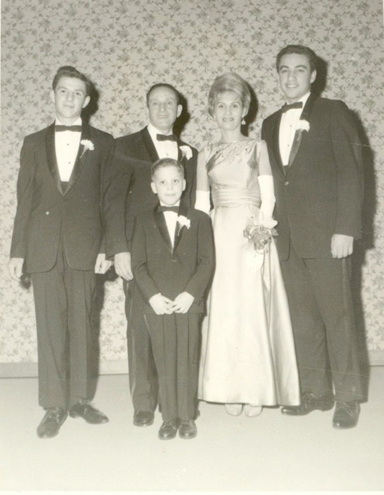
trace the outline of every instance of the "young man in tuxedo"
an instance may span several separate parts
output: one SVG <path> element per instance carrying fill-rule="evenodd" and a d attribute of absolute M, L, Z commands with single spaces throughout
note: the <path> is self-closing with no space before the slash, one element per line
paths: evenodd
<path fill-rule="evenodd" d="M 144 323 L 142 306 L 132 304 L 132 293 L 134 282 L 131 267 L 131 241 L 133 229 L 133 220 L 138 213 L 153 208 L 156 204 L 156 199 L 151 190 L 151 165 L 160 158 L 179 159 L 185 170 L 186 188 L 181 199 L 181 205 L 190 206 L 194 205 L 195 191 L 195 179 L 197 159 L 197 150 L 189 146 L 173 134 L 173 126 L 183 110 L 179 93 L 173 86 L 161 82 L 151 87 L 146 95 L 149 121 L 148 126 L 136 133 L 116 139 L 115 166 L 120 170 L 120 179 L 107 194 L 107 200 L 112 206 L 114 213 L 114 222 L 107 231 L 107 256 L 114 256 L 116 273 L 124 279 L 124 288 L 126 296 L 126 314 L 128 321 L 127 333 L 130 389 L 134 408 L 134 426 L 147 426 L 153 423 L 155 410 L 157 406 L 158 384 L 149 335 Z"/>
<path fill-rule="evenodd" d="M 38 354 L 39 400 L 46 413 L 37 430 L 39 438 L 50 438 L 57 435 L 68 414 L 73 417 L 82 417 L 87 423 L 98 424 L 109 422 L 107 417 L 90 404 L 93 394 L 91 384 L 93 362 L 95 358 L 91 320 L 91 311 L 95 282 L 95 273 L 105 273 L 112 263 L 105 258 L 103 234 L 104 224 L 108 223 L 108 213 L 103 205 L 103 195 L 112 179 L 111 161 L 114 145 L 113 137 L 81 121 L 81 112 L 89 104 L 91 83 L 82 73 L 69 65 L 59 69 L 54 78 L 51 96 L 56 112 L 55 122 L 48 127 L 26 137 L 22 146 L 17 189 L 18 204 L 14 225 L 9 266 L 11 276 L 19 280 L 24 271 L 31 274 L 34 294 L 37 328 Z"/>
<path fill-rule="evenodd" d="M 321 98 L 311 92 L 311 85 L 317 77 L 317 57 L 311 49 L 300 45 L 288 45 L 278 54 L 276 65 L 281 88 L 287 103 L 263 122 L 262 137 L 267 143 L 275 185 L 276 203 L 275 216 L 278 223 L 278 236 L 276 241 L 292 317 L 303 401 L 299 407 L 282 407 L 282 413 L 290 415 L 305 415 L 315 410 L 328 411 L 337 400 L 332 426 L 339 429 L 351 428 L 357 425 L 363 395 L 359 361 L 358 345 L 351 288 L 351 258 L 354 240 L 361 237 L 361 218 L 363 183 L 361 150 L 354 117 L 342 101 Z"/>
<path fill-rule="evenodd" d="M 137 215 L 132 240 L 132 267 L 136 282 L 136 289 L 133 296 L 134 304 L 139 300 L 144 302 L 144 319 L 150 336 L 159 382 L 159 393 L 163 423 L 159 431 L 159 439 L 166 440 L 174 438 L 179 430 L 179 438 L 190 439 L 198 435 L 194 420 L 197 416 L 197 391 L 200 342 L 200 329 L 201 317 L 205 310 L 204 295 L 212 275 L 214 266 L 214 248 L 211 221 L 207 214 L 180 204 L 180 198 L 186 186 L 183 166 L 175 159 L 161 159 L 152 166 L 152 191 L 158 195 L 159 205 Z"/>

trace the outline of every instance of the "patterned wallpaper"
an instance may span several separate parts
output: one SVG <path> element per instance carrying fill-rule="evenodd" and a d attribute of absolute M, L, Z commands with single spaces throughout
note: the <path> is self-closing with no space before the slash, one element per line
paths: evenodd
<path fill-rule="evenodd" d="M 20 147 L 24 136 L 45 126 L 53 120 L 53 108 L 49 98 L 50 85 L 57 68 L 62 65 L 75 65 L 95 82 L 99 95 L 92 123 L 117 137 L 137 130 L 146 124 L 145 92 L 154 83 L 164 81 L 174 84 L 187 98 L 189 115 L 185 116 L 184 139 L 199 148 L 216 134 L 215 126 L 207 111 L 207 92 L 214 78 L 225 71 L 234 70 L 246 79 L 255 91 L 258 109 L 248 131 L 253 138 L 259 136 L 261 120 L 277 109 L 282 103 L 274 66 L 275 54 L 287 43 L 309 44 L 323 59 L 327 74 L 324 96 L 343 99 L 355 113 L 360 122 L 365 147 L 366 199 L 364 218 L 364 239 L 357 247 L 355 284 L 360 327 L 366 334 L 371 363 L 384 362 L 384 155 L 382 73 L 383 64 L 381 0 L 324 0 L 316 2 L 308 0 L 67 0 L 2 0 L 2 140 L 0 176 L 1 185 L 0 288 L 0 363 L 35 362 L 37 357 L 32 289 L 27 290 L 10 280 L 6 272 L 16 200 L 15 192 Z M 102 362 L 126 360 L 125 320 L 121 279 L 100 283 L 99 302 L 104 302 L 100 318 L 100 349 Z"/>

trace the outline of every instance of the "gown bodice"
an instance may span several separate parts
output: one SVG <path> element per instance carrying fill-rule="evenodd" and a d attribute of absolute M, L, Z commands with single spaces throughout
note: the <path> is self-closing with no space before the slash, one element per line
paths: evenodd
<path fill-rule="evenodd" d="M 260 192 L 258 182 L 258 159 L 259 149 L 258 142 L 254 140 L 249 140 L 227 143 L 216 143 L 210 144 L 207 148 L 207 162 L 206 166 L 212 193 L 212 199 L 215 207 L 223 206 L 230 207 L 235 207 L 245 204 L 260 205 Z"/>

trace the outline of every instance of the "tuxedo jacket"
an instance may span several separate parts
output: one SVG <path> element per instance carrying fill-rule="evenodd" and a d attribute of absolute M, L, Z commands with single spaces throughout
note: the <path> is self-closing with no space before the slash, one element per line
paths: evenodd
<path fill-rule="evenodd" d="M 151 165 L 159 159 L 155 146 L 146 127 L 139 132 L 116 139 L 116 143 L 114 163 L 119 172 L 119 179 L 107 195 L 107 200 L 114 212 L 114 222 L 109 226 L 106 237 L 107 243 L 107 257 L 118 253 L 130 251 L 135 216 L 139 213 L 155 207 L 158 201 L 157 196 L 153 193 L 150 185 L 151 181 Z M 181 203 L 186 206 L 193 206 L 195 202 L 197 150 L 179 139 L 179 160 L 184 166 L 185 170 L 186 188 L 181 199 Z M 190 159 L 183 155 L 180 146 L 187 146 L 193 151 Z"/>
<path fill-rule="evenodd" d="M 204 295 L 211 280 L 214 268 L 214 248 L 212 227 L 210 217 L 203 212 L 180 205 L 179 214 L 190 220 L 190 228 L 177 224 L 173 248 L 172 246 L 165 220 L 164 214 L 157 211 L 157 206 L 153 209 L 141 213 L 136 217 L 132 241 L 132 267 L 137 286 L 145 303 L 144 313 L 155 313 L 148 302 L 151 297 L 159 293 L 173 301 L 181 293 L 185 291 L 189 293 L 195 298 L 189 312 L 202 313 L 205 309 Z"/>
<path fill-rule="evenodd" d="M 63 192 L 55 151 L 55 124 L 26 137 L 22 146 L 17 189 L 18 202 L 11 247 L 11 257 L 25 258 L 27 272 L 32 273 L 49 271 L 55 264 L 60 241 L 63 243 L 67 261 L 71 268 L 79 270 L 93 270 L 98 252 L 104 252 L 103 239 L 103 225 L 108 222 L 108 213 L 103 204 L 103 195 L 112 180 L 112 170 L 111 166 L 115 139 L 110 135 L 83 123 L 81 140 L 88 140 L 94 145 L 92 150 L 80 144 L 73 170 L 67 188 Z"/>
<path fill-rule="evenodd" d="M 311 94 L 307 101 L 300 119 L 309 122 L 309 130 L 296 131 L 290 155 L 288 172 L 284 171 L 279 149 L 279 131 L 282 111 L 279 110 L 264 120 L 262 127 L 262 137 L 267 143 L 274 181 L 276 200 L 275 217 L 278 222 L 278 235 L 276 241 L 281 260 L 285 260 L 289 255 L 290 241 L 298 255 L 303 258 L 331 258 L 331 239 L 334 234 L 342 234 L 359 238 L 361 234 L 361 214 L 363 194 L 363 172 L 361 148 L 356 125 L 353 115 L 342 101 L 321 98 Z"/>

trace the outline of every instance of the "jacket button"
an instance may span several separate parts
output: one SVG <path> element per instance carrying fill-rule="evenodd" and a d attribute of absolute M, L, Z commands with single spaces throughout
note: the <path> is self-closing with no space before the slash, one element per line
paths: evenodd
<path fill-rule="evenodd" d="M 172 262 L 177 262 L 178 261 L 177 258 L 172 258 Z"/>
<path fill-rule="evenodd" d="M 289 181 L 287 181 L 283 184 L 287 186 L 288 184 L 289 186 Z"/>
<path fill-rule="evenodd" d="M 49 215 L 51 213 L 48 211 L 46 211 L 46 215 Z"/>

